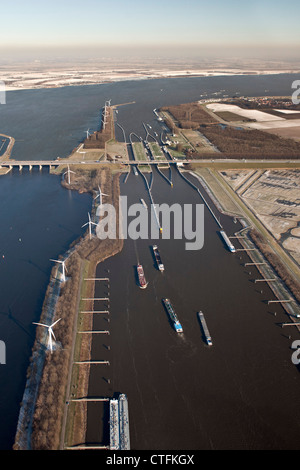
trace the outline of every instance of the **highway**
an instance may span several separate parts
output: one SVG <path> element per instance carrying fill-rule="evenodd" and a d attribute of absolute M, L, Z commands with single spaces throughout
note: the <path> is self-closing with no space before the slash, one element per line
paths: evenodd
<path fill-rule="evenodd" d="M 48 167 L 53 166 L 58 167 L 60 166 L 65 167 L 68 165 L 73 166 L 94 165 L 96 166 L 101 165 L 131 165 L 135 166 L 140 165 L 157 165 L 162 162 L 147 160 L 141 160 L 137 161 L 131 160 L 124 160 L 118 159 L 114 161 L 98 161 L 100 160 L 80 161 L 71 160 L 67 159 L 55 160 L 6 160 L 0 162 L 0 167 L 16 167 L 20 168 L 37 166 L 42 167 Z M 267 169 L 271 164 L 272 167 L 278 165 L 279 168 L 285 167 L 291 164 L 295 167 L 300 167 L 300 160 L 245 160 L 241 161 L 240 159 L 211 159 L 207 160 L 201 159 L 194 159 L 192 160 L 168 160 L 167 162 L 172 165 L 194 163 L 196 164 L 201 163 L 209 167 L 213 163 L 217 164 L 220 163 L 232 164 L 235 168 L 235 162 L 243 163 L 246 167 L 249 162 L 251 165 L 260 164 L 260 165 L 264 164 Z"/>

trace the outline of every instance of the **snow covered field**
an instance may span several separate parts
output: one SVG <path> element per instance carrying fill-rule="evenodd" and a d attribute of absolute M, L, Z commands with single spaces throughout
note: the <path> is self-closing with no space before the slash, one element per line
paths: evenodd
<path fill-rule="evenodd" d="M 232 105 L 223 103 L 212 103 L 207 105 L 207 108 L 215 112 L 223 112 L 225 111 L 233 113 L 249 119 L 254 119 L 259 122 L 280 121 L 285 120 L 284 117 L 280 117 L 276 116 L 257 110 L 251 110 L 243 109 L 236 105 Z"/>

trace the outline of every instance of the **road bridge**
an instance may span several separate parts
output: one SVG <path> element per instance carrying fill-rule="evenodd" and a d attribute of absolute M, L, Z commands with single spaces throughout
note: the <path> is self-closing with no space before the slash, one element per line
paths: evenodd
<path fill-rule="evenodd" d="M 71 160 L 67 159 L 55 160 L 0 160 L 0 168 L 5 168 L 10 169 L 17 168 L 21 171 L 24 167 L 31 169 L 38 166 L 40 170 L 45 167 L 52 167 L 56 168 L 61 167 L 74 166 L 95 165 L 93 166 L 106 165 L 126 165 L 135 167 L 142 165 L 152 165 L 157 166 L 160 162 L 148 160 L 130 160 L 116 159 L 113 161 L 90 160 L 82 161 Z M 247 163 L 264 165 L 263 167 L 285 168 L 292 164 L 293 167 L 300 167 L 300 160 L 255 160 L 227 159 L 209 159 L 205 160 L 201 159 L 195 159 L 193 160 L 168 160 L 168 165 L 179 166 L 184 166 L 190 163 L 199 163 L 208 165 L 215 164 L 225 164 L 233 167 L 238 162 L 243 167 L 247 167 Z"/>

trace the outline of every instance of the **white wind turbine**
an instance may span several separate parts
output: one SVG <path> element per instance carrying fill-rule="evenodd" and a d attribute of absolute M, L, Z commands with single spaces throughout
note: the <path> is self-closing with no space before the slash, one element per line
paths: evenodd
<path fill-rule="evenodd" d="M 65 171 L 63 175 L 67 174 L 68 176 L 68 183 L 70 186 L 70 175 L 71 173 L 75 174 L 75 172 L 71 171 L 69 166 L 68 164 L 68 170 L 66 172 Z"/>
<path fill-rule="evenodd" d="M 101 207 L 102 203 L 102 196 L 108 196 L 107 194 L 103 193 L 102 192 L 100 186 L 98 186 L 99 190 L 99 192 L 95 198 L 93 199 L 96 200 L 99 196 L 99 204 Z"/>
<path fill-rule="evenodd" d="M 66 280 L 65 272 L 67 271 L 65 264 L 65 261 L 50 259 L 50 261 L 56 262 L 62 264 L 62 282 L 65 282 Z"/>
<path fill-rule="evenodd" d="M 48 342 L 47 346 L 50 350 L 52 354 L 53 346 L 52 336 L 55 342 L 56 341 L 55 334 L 54 336 L 53 329 L 54 325 L 58 323 L 61 319 L 57 319 L 53 324 L 49 325 L 44 324 L 40 323 L 33 322 L 33 324 L 45 327 L 48 329 Z"/>
<path fill-rule="evenodd" d="M 87 139 L 90 135 L 89 130 L 90 130 L 89 128 L 86 132 L 87 136 Z"/>
<path fill-rule="evenodd" d="M 82 228 L 86 226 L 87 225 L 89 225 L 89 236 L 91 240 L 92 235 L 91 231 L 91 227 L 92 225 L 96 225 L 97 227 L 97 224 L 91 221 L 90 215 L 88 212 L 89 221 L 85 224 L 82 227 Z"/>

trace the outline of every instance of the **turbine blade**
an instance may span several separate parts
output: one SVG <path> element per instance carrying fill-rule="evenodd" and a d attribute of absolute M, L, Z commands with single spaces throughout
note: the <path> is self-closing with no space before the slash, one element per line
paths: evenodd
<path fill-rule="evenodd" d="M 52 332 L 52 327 L 56 324 L 62 319 L 60 318 L 57 320 L 50 326 Z"/>
<path fill-rule="evenodd" d="M 52 329 L 51 327 L 49 330 L 49 335 L 54 338 L 55 342 L 56 340 L 56 338 Z"/>
<path fill-rule="evenodd" d="M 43 326 L 49 328 L 49 325 L 41 324 L 43 323 L 32 322 L 33 324 Z"/>
<path fill-rule="evenodd" d="M 48 347 L 51 351 L 52 354 L 52 340 L 50 332 L 49 331 L 48 343 Z"/>

